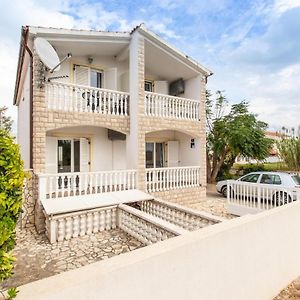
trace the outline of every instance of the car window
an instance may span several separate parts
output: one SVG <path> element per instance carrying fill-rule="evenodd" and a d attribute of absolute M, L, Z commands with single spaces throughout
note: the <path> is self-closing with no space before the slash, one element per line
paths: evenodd
<path fill-rule="evenodd" d="M 273 184 L 280 185 L 282 183 L 281 180 L 281 179 L 279 175 L 263 174 L 261 179 L 260 183 L 265 184 Z"/>
<path fill-rule="evenodd" d="M 278 185 L 282 184 L 282 183 L 281 179 L 279 175 L 273 175 L 273 184 Z"/>
<path fill-rule="evenodd" d="M 300 179 L 299 175 L 293 175 L 291 176 L 296 185 L 300 185 Z"/>
<path fill-rule="evenodd" d="M 240 179 L 240 181 L 247 182 L 256 183 L 260 175 L 261 174 L 250 174 L 246 175 Z"/>

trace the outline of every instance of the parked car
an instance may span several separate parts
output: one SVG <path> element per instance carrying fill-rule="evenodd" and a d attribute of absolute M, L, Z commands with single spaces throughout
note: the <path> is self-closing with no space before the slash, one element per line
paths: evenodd
<path fill-rule="evenodd" d="M 295 174 L 280 172 L 253 172 L 245 175 L 238 179 L 236 180 L 239 181 L 260 184 L 267 184 L 274 185 L 291 188 L 296 187 L 300 188 L 300 179 L 299 175 Z M 227 197 L 227 180 L 222 180 L 224 181 L 219 181 L 216 186 L 217 192 L 221 193 L 224 197 Z"/>

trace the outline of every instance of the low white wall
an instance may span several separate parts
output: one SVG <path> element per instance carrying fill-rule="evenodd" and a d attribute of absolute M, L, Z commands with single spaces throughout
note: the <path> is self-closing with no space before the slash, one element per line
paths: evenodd
<path fill-rule="evenodd" d="M 19 299 L 144 299 L 171 299 L 240 300 L 260 300 L 272 299 L 279 291 L 300 274 L 300 201 L 256 215 L 246 216 L 212 226 L 150 246 L 100 262 L 93 264 L 20 287 Z"/>

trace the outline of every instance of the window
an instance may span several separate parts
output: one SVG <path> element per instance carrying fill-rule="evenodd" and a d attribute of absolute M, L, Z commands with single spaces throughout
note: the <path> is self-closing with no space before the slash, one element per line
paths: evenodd
<path fill-rule="evenodd" d="M 103 86 L 103 71 L 85 66 L 78 65 L 74 65 L 73 69 L 74 73 L 74 82 L 79 85 L 84 85 L 98 88 L 102 88 Z"/>
<path fill-rule="evenodd" d="M 154 88 L 153 90 L 153 82 L 151 81 L 145 81 L 145 91 L 152 92 L 153 92 Z"/>
<path fill-rule="evenodd" d="M 163 143 L 147 142 L 146 145 L 146 168 L 160 168 L 164 167 L 165 153 L 165 144 Z"/>
<path fill-rule="evenodd" d="M 282 183 L 279 175 L 265 174 L 263 174 L 261 179 L 260 183 L 265 184 L 271 184 L 280 185 Z"/>
<path fill-rule="evenodd" d="M 258 174 L 249 174 L 247 175 L 246 175 L 239 180 L 245 182 L 255 183 L 257 182 L 260 175 Z"/>
<path fill-rule="evenodd" d="M 102 72 L 97 71 L 99 70 L 91 69 L 90 72 L 90 86 L 98 88 L 101 88 L 102 86 Z"/>
<path fill-rule="evenodd" d="M 293 175 L 291 176 L 296 185 L 300 185 L 300 179 L 299 175 Z"/>

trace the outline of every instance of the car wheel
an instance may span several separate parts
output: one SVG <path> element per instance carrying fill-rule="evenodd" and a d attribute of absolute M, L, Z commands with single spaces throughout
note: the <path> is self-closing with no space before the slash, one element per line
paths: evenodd
<path fill-rule="evenodd" d="M 275 203 L 277 207 L 278 206 L 279 206 L 292 202 L 291 200 L 291 196 L 289 195 L 287 194 L 289 193 L 283 192 L 277 192 L 273 197 L 273 203 Z"/>
<path fill-rule="evenodd" d="M 223 197 L 227 198 L 227 186 L 223 186 L 225 187 L 222 187 L 221 192 L 223 196 Z"/>

